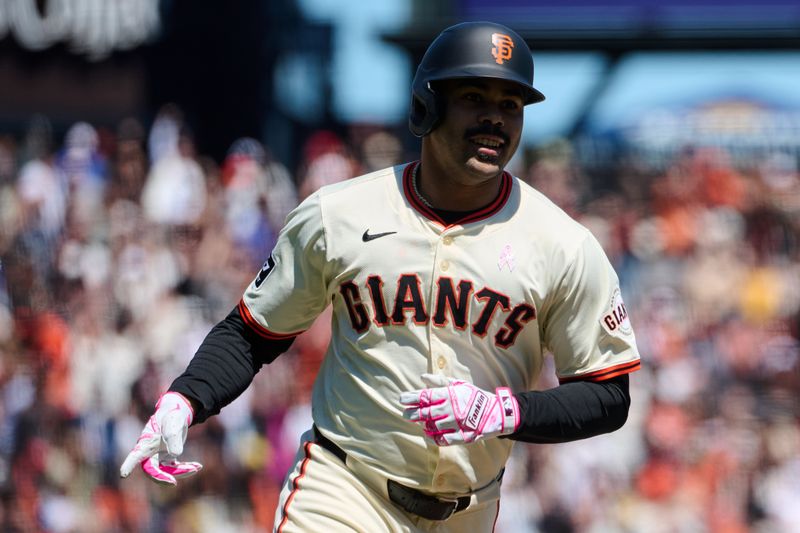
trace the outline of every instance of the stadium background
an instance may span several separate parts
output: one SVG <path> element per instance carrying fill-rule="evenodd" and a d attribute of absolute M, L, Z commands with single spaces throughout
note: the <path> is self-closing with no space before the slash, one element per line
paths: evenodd
<path fill-rule="evenodd" d="M 117 470 L 160 391 L 179 373 L 210 326 L 230 310 L 268 252 L 285 212 L 320 185 L 416 157 L 419 145 L 404 125 L 413 66 L 435 33 L 456 21 L 486 19 L 507 23 L 527 38 L 534 52 L 537 85 L 549 99 L 528 109 L 523 146 L 512 169 L 593 230 L 620 274 L 645 365 L 632 379 L 633 404 L 628 425 L 615 434 L 563 445 L 517 446 L 504 485 L 498 532 L 599 532 L 786 533 L 800 530 L 800 171 L 800 5 L 793 1 L 566 1 L 243 0 L 233 3 L 179 0 L 6 0 L 0 6 L 0 527 L 4 531 L 251 531 L 267 529 L 299 433 L 309 426 L 308 392 L 327 340 L 325 316 L 255 380 L 254 385 L 221 415 L 190 431 L 185 456 L 205 463 L 205 472 L 173 489 L 159 487 L 136 475 L 121 484 Z M 549 370 L 539 386 L 556 384 Z"/>

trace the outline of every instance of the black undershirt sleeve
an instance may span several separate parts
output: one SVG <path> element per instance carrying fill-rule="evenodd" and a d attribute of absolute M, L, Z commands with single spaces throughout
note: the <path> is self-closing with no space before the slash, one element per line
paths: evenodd
<path fill-rule="evenodd" d="M 519 403 L 521 422 L 517 431 L 506 437 L 514 440 L 533 443 L 558 443 L 587 438 L 614 431 L 622 427 L 627 419 L 630 404 L 629 385 L 629 376 L 625 374 L 602 382 L 582 381 L 567 383 L 549 390 L 524 392 L 515 395 Z"/>
<path fill-rule="evenodd" d="M 201 423 L 211 416 L 220 412 L 221 408 L 230 403 L 248 387 L 263 364 L 270 363 L 289 348 L 294 339 L 272 340 L 261 337 L 245 324 L 236 306 L 228 316 L 213 327 L 204 340 L 184 372 L 169 387 L 170 391 L 179 392 L 191 400 L 195 410 L 193 424 Z"/>

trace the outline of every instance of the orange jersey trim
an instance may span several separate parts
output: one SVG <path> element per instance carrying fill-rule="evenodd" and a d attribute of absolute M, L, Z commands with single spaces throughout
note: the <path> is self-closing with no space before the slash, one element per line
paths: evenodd
<path fill-rule="evenodd" d="M 495 533 L 497 524 L 499 518 L 500 506 L 500 501 L 498 498 L 496 506 L 496 512 L 492 527 L 492 533 Z"/>
<path fill-rule="evenodd" d="M 563 377 L 559 377 L 560 384 L 577 381 L 592 381 L 596 382 L 603 381 L 639 370 L 641 367 L 641 361 L 638 359 L 634 361 L 623 363 L 599 370 L 584 374 L 573 376 Z"/>
<path fill-rule="evenodd" d="M 305 457 L 301 465 L 299 474 L 292 483 L 293 487 L 281 511 L 283 517 L 277 529 L 277 533 L 281 533 L 288 520 L 288 510 L 289 506 L 300 489 L 299 484 L 301 479 L 305 476 L 308 465 L 311 459 L 310 447 L 313 443 L 309 441 L 305 443 L 304 447 Z"/>
<path fill-rule="evenodd" d="M 283 340 L 292 338 L 302 333 L 302 331 L 286 334 L 275 333 L 269 330 L 256 321 L 242 299 L 238 304 L 238 308 L 243 320 L 248 327 L 261 337 L 272 340 Z"/>

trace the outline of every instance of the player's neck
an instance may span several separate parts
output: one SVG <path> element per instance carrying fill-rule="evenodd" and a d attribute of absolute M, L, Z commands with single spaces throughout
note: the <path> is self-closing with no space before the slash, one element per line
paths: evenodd
<path fill-rule="evenodd" d="M 422 203 L 434 209 L 463 212 L 476 210 L 492 202 L 498 196 L 501 183 L 502 172 L 493 177 L 478 180 L 465 169 L 444 169 L 434 161 L 423 157 L 416 168 L 413 178 L 414 190 Z"/>

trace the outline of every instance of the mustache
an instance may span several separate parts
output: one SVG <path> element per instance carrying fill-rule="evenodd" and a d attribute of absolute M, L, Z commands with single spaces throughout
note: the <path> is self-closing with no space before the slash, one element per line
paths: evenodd
<path fill-rule="evenodd" d="M 467 140 L 471 137 L 478 135 L 489 135 L 499 137 L 506 143 L 509 143 L 509 137 L 499 128 L 490 124 L 485 124 L 487 125 L 478 126 L 468 129 L 464 135 L 464 139 Z"/>

